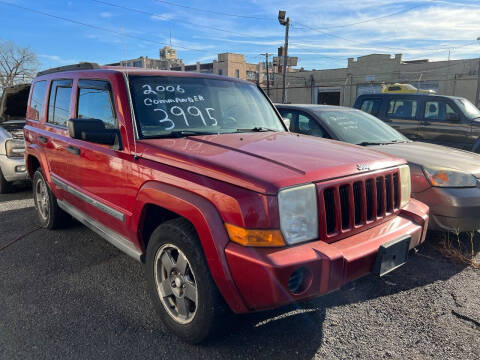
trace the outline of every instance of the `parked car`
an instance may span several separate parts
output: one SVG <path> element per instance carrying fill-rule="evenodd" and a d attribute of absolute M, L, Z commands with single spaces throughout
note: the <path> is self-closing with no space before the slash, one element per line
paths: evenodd
<path fill-rule="evenodd" d="M 0 102 L 0 194 L 8 192 L 12 189 L 12 183 L 20 181 L 24 182 L 28 180 L 28 175 L 26 171 L 24 158 L 25 146 L 23 135 L 23 128 L 25 124 L 25 117 L 30 87 L 29 83 L 4 88 Z"/>
<path fill-rule="evenodd" d="M 467 99 L 458 97 L 435 95 L 409 94 L 371 94 L 359 96 L 356 100 L 354 106 L 379 118 L 412 140 L 421 141 L 454 147 L 478 153 L 480 152 L 480 111 Z"/>
<path fill-rule="evenodd" d="M 372 272 L 382 275 L 406 262 L 408 251 L 424 241 L 428 220 L 428 206 L 410 198 L 410 172 L 405 160 L 349 145 L 288 133 L 272 103 L 256 86 L 248 82 L 216 75 L 101 66 L 84 63 L 40 72 L 33 84 L 32 94 L 38 94 L 38 108 L 31 98 L 25 129 L 27 170 L 33 181 L 34 202 L 41 224 L 48 230 L 60 226 L 66 213 L 79 220 L 133 258 L 145 263 L 148 288 L 155 306 L 168 329 L 186 341 L 199 343 L 225 318 L 225 305 L 236 313 L 264 310 L 328 293 L 350 281 Z"/>
<path fill-rule="evenodd" d="M 394 129 L 374 116 L 358 110 L 345 107 L 314 105 L 276 105 L 282 115 L 290 120 L 290 130 L 299 133 L 337 140 L 368 147 L 385 153 L 405 158 L 409 163 L 412 176 L 412 196 L 430 206 L 430 217 L 429 228 L 433 230 L 462 231 L 471 231 L 480 228 L 480 155 L 439 145 L 411 141 Z"/>

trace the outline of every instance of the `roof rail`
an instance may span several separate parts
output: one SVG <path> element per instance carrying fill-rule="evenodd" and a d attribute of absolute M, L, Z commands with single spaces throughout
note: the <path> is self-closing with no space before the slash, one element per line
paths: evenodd
<path fill-rule="evenodd" d="M 85 70 L 98 69 L 101 67 L 97 64 L 99 63 L 82 62 L 77 64 L 68 65 L 52 68 L 38 72 L 36 76 L 40 76 L 53 73 L 66 71 L 81 70 Z"/>

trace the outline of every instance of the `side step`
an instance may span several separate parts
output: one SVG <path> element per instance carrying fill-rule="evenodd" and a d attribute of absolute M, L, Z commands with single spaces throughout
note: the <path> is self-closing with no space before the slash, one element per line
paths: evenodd
<path fill-rule="evenodd" d="M 131 241 L 119 234 L 111 230 L 93 219 L 69 203 L 63 200 L 63 201 L 57 199 L 58 206 L 86 226 L 123 252 L 132 257 L 136 260 L 141 262 L 142 253 L 135 247 Z"/>

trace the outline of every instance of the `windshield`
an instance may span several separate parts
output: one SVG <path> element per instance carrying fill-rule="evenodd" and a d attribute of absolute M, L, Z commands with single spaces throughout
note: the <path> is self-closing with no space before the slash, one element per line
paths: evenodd
<path fill-rule="evenodd" d="M 354 144 L 379 144 L 397 142 L 404 142 L 409 140 L 407 138 L 377 118 L 369 114 L 360 111 L 348 110 L 340 110 L 338 111 L 317 111 L 316 113 L 320 118 L 340 140 Z"/>
<path fill-rule="evenodd" d="M 286 131 L 273 108 L 262 93 L 255 86 L 241 82 L 206 78 L 155 76 L 129 76 L 129 80 L 135 115 L 139 128 L 140 135 L 145 138 L 163 137 L 185 135 L 211 134 L 254 131 Z"/>
<path fill-rule="evenodd" d="M 464 113 L 469 119 L 479 118 L 480 116 L 480 110 L 473 104 L 468 100 L 466 99 L 454 99 L 454 100 Z"/>

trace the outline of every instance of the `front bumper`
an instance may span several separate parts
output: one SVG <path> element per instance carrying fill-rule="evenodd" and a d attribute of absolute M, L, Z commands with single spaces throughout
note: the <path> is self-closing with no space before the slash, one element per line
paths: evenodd
<path fill-rule="evenodd" d="M 25 160 L 23 157 L 15 158 L 11 158 L 4 155 L 0 155 L 0 168 L 4 177 L 8 182 L 19 181 L 24 181 L 28 180 L 28 174 L 25 168 Z"/>
<path fill-rule="evenodd" d="M 246 247 L 230 242 L 225 249 L 227 260 L 235 283 L 248 308 L 252 311 L 272 308 L 298 301 L 323 295 L 337 289 L 347 283 L 371 272 L 380 246 L 390 241 L 407 235 L 411 235 L 410 250 L 424 241 L 428 222 L 428 206 L 412 199 L 407 206 L 399 215 L 384 223 L 342 240 L 329 244 L 322 241 L 315 241 L 286 248 L 258 248 Z M 301 293 L 295 294 L 289 291 L 288 282 L 293 272 L 300 268 L 305 268 L 305 286 Z"/>
<path fill-rule="evenodd" d="M 429 229 L 443 231 L 470 231 L 480 229 L 480 185 L 474 188 L 446 188 L 432 187 L 423 192 L 412 194 L 414 198 L 429 205 L 430 209 L 430 220 Z"/>

